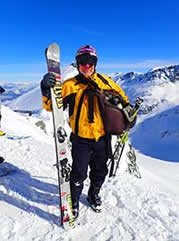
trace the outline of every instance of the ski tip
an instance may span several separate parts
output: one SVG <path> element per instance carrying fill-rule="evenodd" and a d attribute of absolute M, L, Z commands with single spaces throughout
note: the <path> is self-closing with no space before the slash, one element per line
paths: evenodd
<path fill-rule="evenodd" d="M 48 48 L 46 48 L 45 51 L 45 57 L 47 54 Z"/>
<path fill-rule="evenodd" d="M 47 59 L 50 59 L 57 62 L 60 62 L 60 49 L 58 44 L 56 43 L 51 43 L 45 51 L 45 55 Z"/>
<path fill-rule="evenodd" d="M 47 51 L 49 49 L 54 49 L 59 51 L 59 45 L 58 44 L 54 42 L 54 43 L 49 44 L 48 49 L 47 47 Z"/>

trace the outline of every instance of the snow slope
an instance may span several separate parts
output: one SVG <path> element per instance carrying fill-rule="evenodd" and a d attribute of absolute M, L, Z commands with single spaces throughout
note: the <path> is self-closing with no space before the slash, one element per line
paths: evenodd
<path fill-rule="evenodd" d="M 157 113 L 154 115 L 148 115 L 148 118 L 145 118 L 141 125 L 140 124 L 135 132 L 132 136 L 133 141 L 132 142 L 135 148 L 140 150 L 143 153 L 149 156 L 163 160 L 168 161 L 175 162 L 179 162 L 179 123 L 179 105 Z"/>
<path fill-rule="evenodd" d="M 13 112 L 6 107 L 3 107 L 4 119 L 4 126 L 7 133 L 18 136 L 20 138 L 15 140 L 9 139 L 5 136 L 0 138 L 1 154 L 5 155 L 6 163 L 2 164 L 11 170 L 8 176 L 0 177 L 0 203 L 1 207 L 0 218 L 1 227 L 0 232 L 0 241 L 45 241 L 50 240 L 55 241 L 60 240 L 92 240 L 96 241 L 111 240 L 115 241 L 124 240 L 175 241 L 179 240 L 179 192 L 178 187 L 179 181 L 179 177 L 178 173 L 179 163 L 168 163 L 137 153 L 138 162 L 142 173 L 143 179 L 138 179 L 123 171 L 119 172 L 117 176 L 113 179 L 107 178 L 101 193 L 105 209 L 99 214 L 94 213 L 88 206 L 86 199 L 86 195 L 88 187 L 88 180 L 86 180 L 84 189 L 80 202 L 80 216 L 77 225 L 73 231 L 65 232 L 59 224 L 60 218 L 56 169 L 53 165 L 55 162 L 55 153 L 52 136 L 46 134 L 33 124 L 32 117 L 25 117 Z"/>
<path fill-rule="evenodd" d="M 162 68 L 157 68 L 149 72 L 142 74 L 137 74 L 132 72 L 124 75 L 115 75 L 115 79 L 118 84 L 120 84 L 130 98 L 133 103 L 137 96 L 143 97 L 144 101 L 142 108 L 143 115 L 140 120 L 142 123 L 138 127 L 138 128 L 132 131 L 132 142 L 133 146 L 141 152 L 152 157 L 168 161 L 179 161 L 179 149 L 178 151 L 179 143 L 179 97 L 178 93 L 179 87 L 179 65 Z"/>
<path fill-rule="evenodd" d="M 88 206 L 86 199 L 86 195 L 88 187 L 88 180 L 87 178 L 80 202 L 80 215 L 77 226 L 72 230 L 67 232 L 59 225 L 60 219 L 58 191 L 56 170 L 53 165 L 55 162 L 55 153 L 52 135 L 48 135 L 34 125 L 32 117 L 25 117 L 13 112 L 6 107 L 3 107 L 4 119 L 4 127 L 7 133 L 12 134 L 20 138 L 15 140 L 9 139 L 5 136 L 0 138 L 1 154 L 5 155 L 6 163 L 2 164 L 11 170 L 8 176 L 0 177 L 0 203 L 1 207 L 0 218 L 1 225 L 0 234 L 0 241 L 43 241 L 72 240 L 76 241 L 81 240 L 108 241 L 131 240 L 144 241 L 175 241 L 179 240 L 179 192 L 178 188 L 179 181 L 179 177 L 178 173 L 179 163 L 168 163 L 137 153 L 138 162 L 142 173 L 142 179 L 138 179 L 121 170 L 115 178 L 111 179 L 107 178 L 102 190 L 101 195 L 103 199 L 104 207 L 103 212 L 99 214 L 94 213 Z"/>
<path fill-rule="evenodd" d="M 23 116 L 4 106 L 2 108 L 2 126 L 8 135 L 0 137 L 0 154 L 6 158 L 6 162 L 0 165 L 0 170 L 6 168 L 10 173 L 6 176 L 0 176 L 0 221 L 1 225 L 0 234 L 0 241 L 77 241 L 81 240 L 90 241 L 179 241 L 179 157 L 179 152 L 178 148 L 179 138 L 178 120 L 179 116 L 178 81 L 174 82 L 175 72 L 179 67 L 156 69 L 149 73 L 144 74 L 143 79 L 133 72 L 122 76 L 117 74 L 114 75 L 116 81 L 120 83 L 127 93 L 132 101 L 139 95 L 145 99 L 143 115 L 139 116 L 136 127 L 131 132 L 130 138 L 133 145 L 136 149 L 137 161 L 143 179 L 138 179 L 126 172 L 124 158 L 115 178 L 107 178 L 101 191 L 104 209 L 102 213 L 98 214 L 93 212 L 88 205 L 86 198 L 90 180 L 85 181 L 84 189 L 80 201 L 80 216 L 75 228 L 67 233 L 60 225 L 59 201 L 56 169 L 53 165 L 55 161 L 55 152 L 51 121 L 51 117 L 43 111 L 40 116 Z M 19 97 L 18 104 L 21 108 L 28 109 L 29 103 L 34 110 L 37 105 L 38 88 Z M 46 125 L 46 133 L 34 124 L 43 119 Z M 70 66 L 64 73 L 67 78 L 75 74 Z M 24 102 L 28 98 L 35 101 Z M 166 79 L 166 72 L 170 78 Z"/>
<path fill-rule="evenodd" d="M 34 113 L 38 113 L 42 111 L 42 102 L 40 86 L 40 81 L 42 80 L 39 80 L 39 83 L 34 84 L 33 82 L 32 85 L 32 89 L 24 94 L 20 95 L 19 97 L 14 100 L 10 102 L 11 101 L 6 102 L 6 103 L 11 109 L 16 110 L 26 110 L 31 111 Z M 78 70 L 71 65 L 63 68 L 62 75 L 63 80 L 70 78 L 78 74 Z M 3 86 L 6 88 L 9 86 Z M 12 88 L 12 83 L 10 87 Z"/>
<path fill-rule="evenodd" d="M 38 83 L 38 86 L 32 89 L 32 90 L 16 99 L 15 101 L 11 102 L 12 103 L 7 106 L 11 107 L 14 110 L 29 110 L 33 112 L 40 112 L 42 109 L 42 101 L 40 87 Z"/>

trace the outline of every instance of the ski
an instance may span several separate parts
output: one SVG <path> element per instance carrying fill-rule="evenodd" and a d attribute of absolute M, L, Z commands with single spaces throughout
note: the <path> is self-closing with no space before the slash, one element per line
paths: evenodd
<path fill-rule="evenodd" d="M 142 178 L 141 174 L 139 170 L 139 168 L 136 162 L 136 155 L 134 150 L 131 144 L 127 144 L 129 145 L 129 150 L 126 154 L 128 158 L 127 164 L 128 166 L 128 170 L 129 174 L 130 174 L 138 178 Z"/>
<path fill-rule="evenodd" d="M 24 140 L 32 137 L 30 136 L 20 136 L 12 134 L 8 134 L 4 133 L 2 136 L 2 138 L 5 138 L 11 140 Z"/>
<path fill-rule="evenodd" d="M 111 168 L 110 167 L 109 177 L 115 177 L 118 169 L 119 168 L 119 164 L 123 153 L 127 140 L 128 142 L 129 130 L 128 130 L 126 131 L 122 134 L 117 136 L 117 140 L 114 148 L 114 153 L 112 157 Z"/>
<path fill-rule="evenodd" d="M 20 136 L 8 134 L 6 136 L 7 139 L 12 140 L 24 140 L 32 137 L 30 136 Z"/>
<path fill-rule="evenodd" d="M 69 165 L 67 151 L 68 146 L 67 141 L 67 136 L 66 132 L 64 128 L 65 123 L 65 119 L 63 109 L 63 102 L 61 92 L 62 94 L 62 83 L 60 65 L 60 47 L 55 43 L 51 43 L 45 52 L 48 69 L 48 72 L 56 74 L 56 85 L 52 88 L 51 88 L 52 110 L 53 121 L 54 131 L 55 147 L 56 151 L 56 164 L 58 175 L 59 194 L 60 198 L 61 222 L 62 226 L 66 229 L 73 228 L 75 226 L 74 222 L 74 218 L 72 212 L 72 205 L 70 185 L 69 178 L 71 169 Z"/>
<path fill-rule="evenodd" d="M 6 133 L 4 131 L 0 130 L 0 136 L 4 136 Z"/>
<path fill-rule="evenodd" d="M 124 149 L 128 140 L 129 132 L 129 128 L 122 133 L 122 134 L 117 136 L 117 140 L 114 148 L 114 152 L 112 156 L 111 160 L 109 164 L 111 164 L 110 172 L 109 173 L 109 177 L 115 177 L 118 169 L 119 168 L 119 164 L 121 160 L 121 158 L 124 152 Z M 129 120 L 133 120 L 137 114 L 142 103 L 143 103 L 143 99 L 142 99 L 138 97 L 136 100 L 135 105 L 133 109 L 133 113 L 131 113 L 131 117 L 129 114 L 128 119 Z M 128 155 L 127 155 L 130 160 L 132 160 L 132 156 L 129 155 L 132 153 L 132 154 L 136 154 L 131 152 L 131 153 L 128 153 Z M 141 176 L 138 174 L 138 176 L 136 175 L 137 178 L 139 176 L 140 176 L 139 178 L 141 178 Z M 129 173 L 132 173 L 132 172 L 130 172 L 131 168 L 129 171 Z M 136 165 L 135 165 L 136 168 L 138 166 Z M 128 168 L 132 167 L 131 166 L 129 167 L 128 165 Z M 133 171 L 134 174 L 134 169 Z M 126 114 L 128 114 L 127 112 Z M 133 166 L 134 168 L 134 164 Z M 136 159 L 135 160 L 136 162 Z"/>

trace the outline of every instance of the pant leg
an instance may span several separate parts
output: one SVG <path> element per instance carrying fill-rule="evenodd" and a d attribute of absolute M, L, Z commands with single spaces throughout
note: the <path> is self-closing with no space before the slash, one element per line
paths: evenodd
<path fill-rule="evenodd" d="M 108 156 L 107 154 L 106 141 L 104 137 L 97 142 L 93 144 L 92 154 L 90 162 L 90 172 L 89 176 L 91 181 L 91 185 L 99 188 L 101 187 L 105 180 L 105 178 L 108 172 L 107 164 Z"/>
<path fill-rule="evenodd" d="M 80 195 L 82 191 L 83 187 L 83 183 L 87 176 L 88 164 L 89 164 L 90 156 L 90 144 L 86 141 L 83 139 L 73 135 L 74 134 L 72 134 L 70 139 L 72 143 L 72 158 L 73 160 L 72 165 L 72 169 L 70 177 L 70 184 L 71 188 L 72 202 L 74 202 L 79 201 Z"/>

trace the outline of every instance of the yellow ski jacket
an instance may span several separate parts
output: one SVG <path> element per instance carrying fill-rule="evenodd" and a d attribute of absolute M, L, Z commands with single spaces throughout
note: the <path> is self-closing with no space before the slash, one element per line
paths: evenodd
<path fill-rule="evenodd" d="M 62 88 L 62 93 L 64 109 L 68 106 L 69 110 L 69 123 L 74 134 L 79 136 L 83 138 L 99 140 L 99 138 L 105 135 L 105 132 L 97 98 L 98 97 L 94 96 L 93 105 L 93 114 L 94 122 L 89 123 L 88 110 L 89 106 L 88 101 L 88 97 L 85 93 L 85 90 L 88 88 L 87 79 L 83 81 L 83 78 L 77 78 L 81 75 L 79 75 L 64 81 Z M 105 90 L 114 90 L 122 96 L 123 100 L 127 103 L 129 103 L 128 97 L 127 97 L 122 89 L 110 78 L 104 74 L 100 74 L 95 72 L 91 77 L 90 75 L 90 80 L 94 81 L 100 89 Z M 51 106 L 51 99 L 49 99 L 45 96 L 43 96 L 43 106 L 47 111 L 51 111 L 52 107 Z"/>

